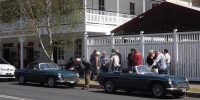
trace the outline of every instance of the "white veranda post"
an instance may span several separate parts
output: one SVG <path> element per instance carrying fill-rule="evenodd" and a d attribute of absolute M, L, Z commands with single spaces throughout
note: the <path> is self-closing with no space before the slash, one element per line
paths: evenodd
<path fill-rule="evenodd" d="M 19 37 L 20 47 L 20 68 L 22 69 L 24 64 L 23 59 L 24 54 L 23 53 L 23 43 L 25 40 L 26 39 L 22 36 Z"/>

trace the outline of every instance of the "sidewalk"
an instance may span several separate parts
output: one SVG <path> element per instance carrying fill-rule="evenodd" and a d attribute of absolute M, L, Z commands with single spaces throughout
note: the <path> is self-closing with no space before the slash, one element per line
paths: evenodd
<path fill-rule="evenodd" d="M 188 85 L 190 86 L 190 90 L 187 92 L 186 91 L 186 96 L 191 97 L 195 97 L 200 98 L 200 82 L 192 82 Z M 94 81 L 90 81 L 90 88 L 103 89 L 103 86 L 101 86 L 97 83 L 99 82 Z M 80 80 L 77 86 L 79 87 L 83 87 L 84 85 L 84 79 L 80 79 Z"/>

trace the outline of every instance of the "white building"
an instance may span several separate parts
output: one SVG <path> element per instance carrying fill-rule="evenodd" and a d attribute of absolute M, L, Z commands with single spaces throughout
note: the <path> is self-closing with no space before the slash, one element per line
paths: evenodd
<path fill-rule="evenodd" d="M 182 4 L 183 5 L 191 5 L 191 0 L 85 0 L 86 2 L 84 3 L 86 7 L 85 16 L 86 14 L 85 21 L 84 19 L 85 24 L 82 24 L 77 27 L 76 32 L 80 33 L 83 35 L 79 37 L 78 36 L 76 43 L 74 47 L 66 48 L 66 44 L 60 45 L 55 49 L 55 62 L 59 64 L 63 64 L 66 63 L 67 59 L 72 56 L 72 57 L 76 57 L 77 55 L 82 56 L 84 56 L 84 43 L 84 38 L 85 34 L 90 35 L 88 36 L 105 35 L 110 35 L 110 31 L 122 24 L 126 23 L 126 22 L 148 10 L 164 1 Z M 20 57 L 20 52 L 22 49 L 20 49 L 19 34 L 18 30 L 22 27 L 19 26 L 20 21 L 17 22 L 12 24 L 4 23 L 0 24 L 0 35 L 1 33 L 0 41 L 1 39 L 0 46 L 0 57 L 4 58 L 13 64 L 19 66 L 19 64 L 20 58 L 23 59 L 23 63 L 27 64 L 33 61 L 44 61 L 48 60 L 48 59 L 39 44 L 40 44 L 37 40 L 37 39 L 30 37 L 26 37 L 24 42 L 23 44 L 23 53 L 21 53 L 24 57 Z M 61 31 L 64 31 L 61 33 L 67 33 L 66 29 Z"/>

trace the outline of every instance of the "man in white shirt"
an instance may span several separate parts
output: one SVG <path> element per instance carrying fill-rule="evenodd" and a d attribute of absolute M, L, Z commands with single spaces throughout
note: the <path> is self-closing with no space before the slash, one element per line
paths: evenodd
<path fill-rule="evenodd" d="M 168 52 L 168 49 L 164 49 L 164 54 L 166 58 L 167 68 L 168 74 L 170 74 L 170 67 L 171 57 Z"/>
<path fill-rule="evenodd" d="M 115 52 L 113 52 L 113 56 L 111 58 L 112 67 L 112 71 L 119 71 L 120 69 L 120 59 L 117 53 Z"/>
<path fill-rule="evenodd" d="M 157 55 L 156 59 L 155 59 L 153 64 L 150 66 L 151 68 L 156 65 L 158 65 L 158 74 L 167 74 L 167 69 L 166 58 L 163 53 L 159 52 L 160 51 L 155 51 L 156 56 Z"/>

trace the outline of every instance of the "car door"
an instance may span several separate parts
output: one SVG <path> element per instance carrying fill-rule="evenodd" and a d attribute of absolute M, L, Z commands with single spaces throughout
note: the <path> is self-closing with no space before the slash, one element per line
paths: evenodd
<path fill-rule="evenodd" d="M 131 74 L 129 73 L 120 73 L 119 82 L 118 83 L 118 87 L 123 88 L 131 88 L 132 87 L 132 83 L 131 80 L 132 82 Z"/>
<path fill-rule="evenodd" d="M 148 87 L 150 83 L 149 79 L 145 76 L 147 75 L 141 74 L 132 74 L 131 77 L 131 83 L 129 84 L 132 84 L 131 87 L 136 90 L 146 90 Z"/>
<path fill-rule="evenodd" d="M 37 82 L 38 74 L 39 68 L 38 64 L 32 64 L 28 67 L 26 77 L 26 80 L 33 82 Z"/>

